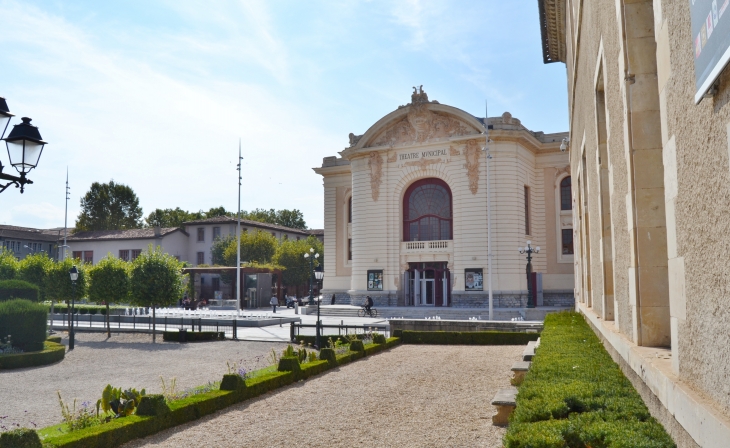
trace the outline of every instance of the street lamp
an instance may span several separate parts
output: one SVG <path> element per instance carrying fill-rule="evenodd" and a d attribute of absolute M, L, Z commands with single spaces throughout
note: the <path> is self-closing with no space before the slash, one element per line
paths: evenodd
<path fill-rule="evenodd" d="M 71 313 L 69 339 L 69 350 L 74 350 L 74 332 L 73 319 L 75 300 L 76 288 L 76 284 L 79 275 L 77 267 L 74 264 L 69 271 L 70 278 L 72 283 L 72 290 L 73 288 L 72 296 Z"/>
<path fill-rule="evenodd" d="M 318 287 L 319 299 L 317 302 L 317 312 L 316 335 L 316 345 L 317 349 L 321 349 L 320 340 L 320 336 L 321 332 L 320 329 L 321 325 L 320 316 L 321 294 L 321 283 L 323 279 L 324 275 L 324 271 L 320 270 L 315 271 L 315 276 L 318 283 Z"/>
<path fill-rule="evenodd" d="M 304 254 L 304 258 L 309 260 L 310 264 L 310 272 L 309 295 L 309 299 L 308 304 L 312 305 L 313 297 L 314 271 L 314 259 L 319 258 L 319 254 L 315 252 L 315 248 L 310 248 L 310 250 Z M 319 322 L 317 322 L 316 329 L 316 335 L 317 341 L 319 336 Z"/>
<path fill-rule="evenodd" d="M 534 248 L 531 245 L 531 241 L 527 240 L 527 247 L 518 247 L 519 254 L 527 254 L 527 261 L 526 270 L 528 291 L 528 295 L 527 308 L 535 308 L 535 304 L 532 300 L 533 293 L 532 295 L 531 279 L 532 267 L 531 262 L 533 253 L 539 253 L 540 247 L 538 246 Z"/>
<path fill-rule="evenodd" d="M 0 180 L 7 180 L 8 184 L 0 185 L 0 192 L 2 192 L 11 185 L 14 185 L 21 190 L 21 195 L 24 191 L 24 185 L 33 183 L 31 180 L 26 178 L 26 174 L 31 170 L 37 166 L 39 160 L 46 142 L 43 141 L 37 127 L 30 124 L 32 120 L 27 117 L 23 117 L 21 124 L 14 125 L 13 128 L 5 139 L 10 164 L 17 170 L 20 175 L 16 176 L 2 173 L 4 167 L 0 162 Z M 11 118 L 14 115 L 9 112 L 5 99 L 0 97 L 0 126 L 3 129 L 2 134 L 3 137 Z"/>

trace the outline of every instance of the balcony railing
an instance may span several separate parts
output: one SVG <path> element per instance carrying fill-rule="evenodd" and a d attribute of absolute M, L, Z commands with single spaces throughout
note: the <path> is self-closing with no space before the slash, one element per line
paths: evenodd
<path fill-rule="evenodd" d="M 423 253 L 446 252 L 451 252 L 453 240 L 440 240 L 438 241 L 409 241 L 401 243 L 401 251 L 411 253 Z"/>

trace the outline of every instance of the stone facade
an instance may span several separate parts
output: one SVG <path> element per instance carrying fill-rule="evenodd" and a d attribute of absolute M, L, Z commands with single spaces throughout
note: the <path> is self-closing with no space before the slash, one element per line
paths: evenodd
<path fill-rule="evenodd" d="M 350 145 L 339 153 L 340 157 L 327 157 L 315 171 L 323 176 L 325 204 L 325 272 L 323 287 L 324 295 L 336 294 L 338 304 L 347 301 L 358 306 L 369 294 L 377 306 L 425 305 L 464 307 L 487 307 L 487 159 L 485 151 L 485 122 L 489 127 L 490 172 L 489 176 L 492 213 L 492 277 L 495 307 L 520 307 L 526 304 L 525 256 L 516 251 L 529 240 L 542 251 L 533 256 L 533 271 L 542 273 L 544 292 L 573 290 L 573 254 L 563 248 L 564 229 L 571 237 L 572 209 L 560 206 L 560 185 L 570 174 L 567 153 L 561 152 L 560 145 L 567 133 L 549 134 L 530 131 L 506 111 L 501 117 L 477 118 L 459 109 L 429 100 L 424 90 L 415 88 L 410 103 L 386 115 L 362 135 L 350 134 Z M 409 197 L 421 186 L 441 191 L 439 204 L 447 202 L 442 196 L 449 195 L 447 212 L 426 226 L 439 234 L 424 236 L 424 220 L 412 225 Z M 483 275 L 483 291 L 467 286 L 467 274 L 480 269 Z M 432 278 L 417 277 L 416 270 Z M 434 298 L 429 305 L 423 297 Z M 375 271 L 375 284 L 369 276 Z"/>
<path fill-rule="evenodd" d="M 730 441 L 730 346 L 726 343 L 730 313 L 727 301 L 730 282 L 722 249 L 730 243 L 730 70 L 724 68 L 710 93 L 696 103 L 695 55 L 707 36 L 692 31 L 691 8 L 710 8 L 715 3 L 660 0 L 540 0 L 545 62 L 566 62 L 570 119 L 570 160 L 574 206 L 576 301 L 628 376 L 634 382 L 659 419 L 666 422 L 679 446 L 722 447 Z M 726 2 L 717 1 L 720 21 L 730 20 Z"/>

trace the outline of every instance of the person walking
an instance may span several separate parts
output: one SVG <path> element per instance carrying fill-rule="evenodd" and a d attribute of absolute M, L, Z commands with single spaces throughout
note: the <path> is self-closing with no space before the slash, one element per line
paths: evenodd
<path fill-rule="evenodd" d="M 273 313 L 276 313 L 276 308 L 278 304 L 278 300 L 276 296 L 272 296 L 270 303 L 273 308 Z"/>

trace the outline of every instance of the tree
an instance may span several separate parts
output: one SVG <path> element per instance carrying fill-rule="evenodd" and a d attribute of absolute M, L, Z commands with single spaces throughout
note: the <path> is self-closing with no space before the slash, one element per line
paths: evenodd
<path fill-rule="evenodd" d="M 309 260 L 304 258 L 304 254 L 309 252 L 310 248 L 314 248 L 316 253 L 320 253 L 320 257 L 313 262 L 315 268 L 323 264 L 323 244 L 315 237 L 311 236 L 304 240 L 288 240 L 281 243 L 277 250 L 273 260 L 275 263 L 283 267 L 282 278 L 282 283 L 286 286 L 291 286 L 295 287 L 303 284 L 307 284 L 310 278 L 310 265 Z"/>
<path fill-rule="evenodd" d="M 302 212 L 296 209 L 292 210 L 287 210 L 285 209 L 277 211 L 273 209 L 266 210 L 258 208 L 250 212 L 242 212 L 242 218 L 250 220 L 301 229 L 307 229 L 306 224 L 303 218 Z"/>
<path fill-rule="evenodd" d="M 216 238 L 213 242 L 211 249 L 212 257 L 212 262 L 214 266 L 231 266 L 226 263 L 225 251 L 228 246 L 233 246 L 235 250 L 235 242 L 236 238 L 234 234 L 230 234 L 223 237 Z M 235 258 L 233 264 L 235 267 Z"/>
<path fill-rule="evenodd" d="M 18 270 L 18 262 L 13 252 L 3 247 L 0 247 L 0 280 L 10 280 L 16 278 Z"/>
<path fill-rule="evenodd" d="M 207 219 L 222 216 L 234 216 L 235 214 L 236 213 L 229 212 L 222 206 L 218 206 L 220 207 L 214 207 L 205 212 L 205 218 Z"/>
<path fill-rule="evenodd" d="M 130 264 L 109 254 L 95 266 L 89 269 L 89 280 L 88 295 L 89 299 L 95 302 L 106 304 L 106 320 L 108 337 L 111 337 L 109 315 L 109 304 L 123 302 L 129 298 L 130 282 Z"/>
<path fill-rule="evenodd" d="M 182 296 L 184 292 L 184 280 L 186 276 L 182 274 L 182 264 L 172 256 L 163 252 L 159 247 L 152 249 L 151 244 L 147 251 L 143 253 L 132 262 L 130 281 L 130 290 L 132 301 L 141 306 L 151 306 L 153 310 L 153 342 L 155 342 L 155 324 L 156 308 L 160 306 L 167 306 L 176 303 Z"/>
<path fill-rule="evenodd" d="M 96 182 L 92 184 L 90 189 L 81 200 L 81 211 L 75 225 L 77 231 L 92 230 L 118 230 L 138 228 L 142 227 L 142 212 L 137 196 L 129 186 L 118 184 L 111 180 L 107 185 Z"/>
<path fill-rule="evenodd" d="M 86 295 L 87 279 L 87 272 L 86 265 L 79 260 L 69 259 L 50 264 L 47 271 L 45 292 L 46 298 L 52 300 L 65 301 L 68 305 L 72 299 L 78 299 Z M 69 271 L 76 264 L 79 273 L 75 290 L 71 281 Z M 71 318 L 71 307 L 68 308 L 69 323 Z"/>
<path fill-rule="evenodd" d="M 178 207 L 174 209 L 157 209 L 148 215 L 145 219 L 146 225 L 149 227 L 178 227 L 182 228 L 184 222 L 202 219 L 205 215 L 201 212 L 190 213 Z"/>
<path fill-rule="evenodd" d="M 46 292 L 46 287 L 48 272 L 54 263 L 49 257 L 41 253 L 34 253 L 19 262 L 19 268 L 17 274 L 17 278 L 37 285 L 40 289 L 40 294 L 41 300 L 45 300 Z"/>
<path fill-rule="evenodd" d="M 269 263 L 272 259 L 276 251 L 278 244 L 277 238 L 267 232 L 255 231 L 250 232 L 245 232 L 241 234 L 240 242 L 241 250 L 241 261 L 261 263 L 262 264 Z M 225 249 L 223 254 L 224 264 L 227 266 L 236 266 L 237 250 L 235 236 Z"/>

